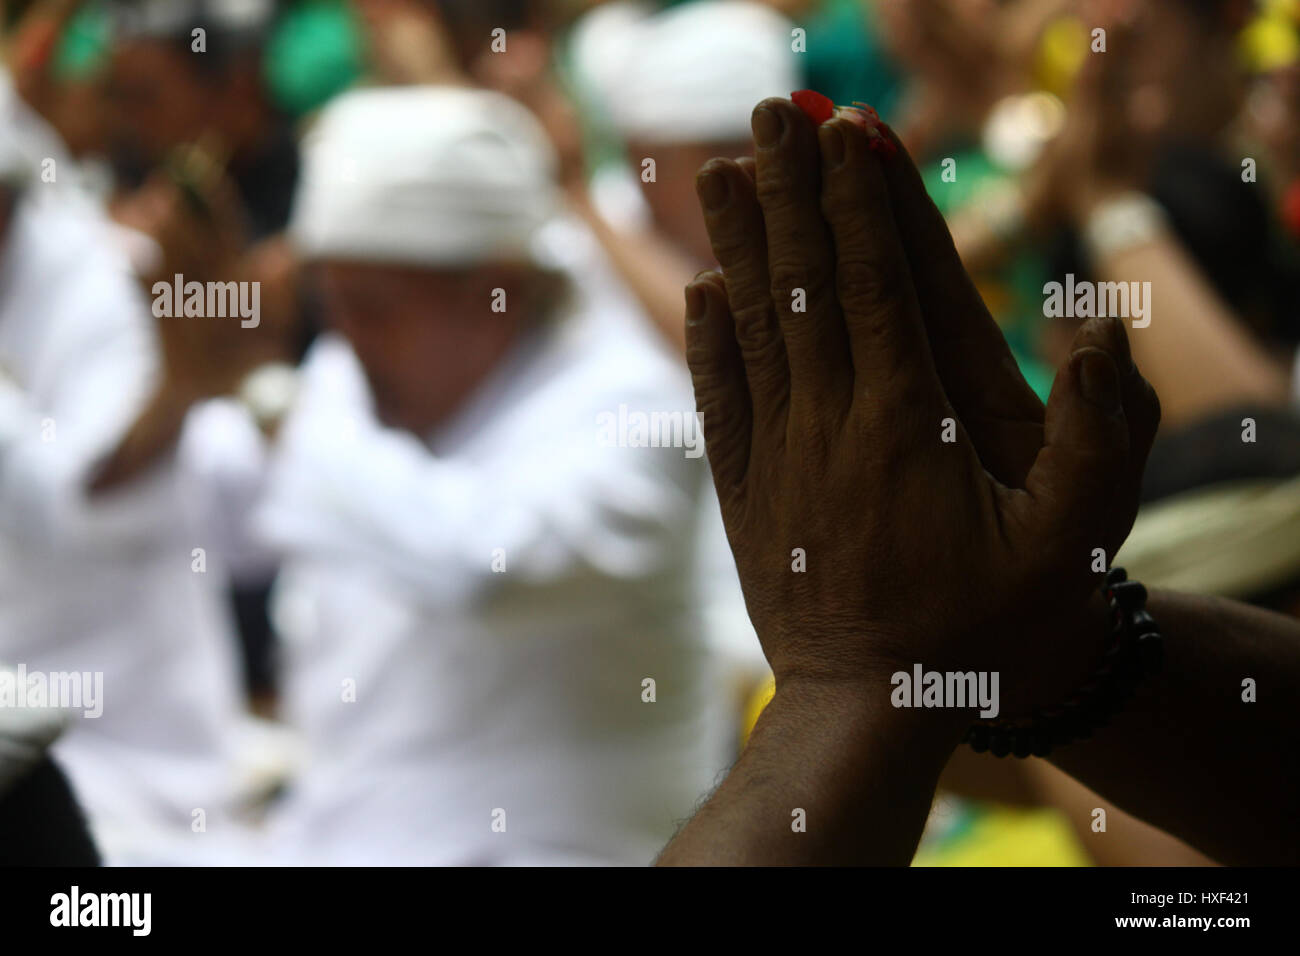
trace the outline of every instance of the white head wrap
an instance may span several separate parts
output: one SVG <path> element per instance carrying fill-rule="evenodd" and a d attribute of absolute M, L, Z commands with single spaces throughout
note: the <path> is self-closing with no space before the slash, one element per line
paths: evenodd
<path fill-rule="evenodd" d="M 802 85 L 792 45 L 792 22 L 768 7 L 739 0 L 700 0 L 658 13 L 640 3 L 620 2 L 604 5 L 586 16 L 576 29 L 573 49 L 580 79 L 589 83 L 618 131 L 626 138 L 659 143 L 675 143 L 749 139 L 751 109 L 768 96 L 785 96 Z"/>
<path fill-rule="evenodd" d="M 128 5 L 116 4 L 109 8 L 117 30 L 124 35 L 138 35 L 159 37 L 178 36 L 189 37 L 193 28 L 213 26 L 230 33 L 254 33 L 267 29 L 275 14 L 275 6 L 272 0 L 136 0 Z"/>
<path fill-rule="evenodd" d="M 369 88 L 346 93 L 327 106 L 305 141 L 303 168 L 290 225 L 290 235 L 303 256 L 429 266 L 463 266 L 482 262 L 534 258 L 534 236 L 558 209 L 555 152 L 538 122 L 522 105 L 502 95 L 488 91 L 448 87 Z"/>

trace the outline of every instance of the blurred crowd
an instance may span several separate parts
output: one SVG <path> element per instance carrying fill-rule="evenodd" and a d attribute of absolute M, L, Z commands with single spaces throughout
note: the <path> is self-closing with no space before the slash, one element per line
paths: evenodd
<path fill-rule="evenodd" d="M 102 714 L 65 706 L 7 731 L 62 768 L 106 863 L 647 864 L 732 761 L 765 696 L 766 664 L 749 625 L 707 470 L 683 356 L 682 287 L 715 262 L 695 198 L 695 172 L 709 157 L 746 154 L 754 104 L 804 88 L 877 108 L 912 153 L 970 271 L 1030 384 L 1043 398 L 1085 312 L 1047 307 L 1052 283 L 1131 289 L 1132 350 L 1165 410 L 1137 524 L 1119 559 L 1147 583 L 1222 594 L 1300 612 L 1300 0 L 106 0 L 6 0 L 0 11 L 0 664 L 32 674 L 102 675 Z M 1009 766 L 966 754 L 949 766 L 918 863 L 1200 863 L 1195 851 L 1132 819 L 1121 841 L 1090 840 L 1088 811 L 1102 800 L 1039 760 Z"/>

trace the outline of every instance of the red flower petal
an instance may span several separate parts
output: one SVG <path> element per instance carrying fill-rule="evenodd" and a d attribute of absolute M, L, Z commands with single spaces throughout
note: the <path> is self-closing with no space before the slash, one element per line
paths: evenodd
<path fill-rule="evenodd" d="M 815 124 L 819 125 L 832 117 L 834 110 L 834 102 L 827 97 L 813 90 L 800 90 L 791 93 L 791 99 Z"/>

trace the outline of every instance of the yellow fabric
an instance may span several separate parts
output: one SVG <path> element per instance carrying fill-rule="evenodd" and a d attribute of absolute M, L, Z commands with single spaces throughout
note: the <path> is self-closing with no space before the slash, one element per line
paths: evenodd
<path fill-rule="evenodd" d="M 1089 52 L 1090 34 L 1082 22 L 1072 17 L 1063 17 L 1050 24 L 1043 33 L 1034 67 L 1036 86 L 1054 94 L 1063 99 L 1067 98 L 1075 76 Z"/>
<path fill-rule="evenodd" d="M 1268 0 L 1262 7 L 1260 14 L 1243 30 L 1240 41 L 1243 54 L 1250 68 L 1259 72 L 1267 72 L 1287 66 L 1300 58 L 1300 0 Z"/>
<path fill-rule="evenodd" d="M 746 705 L 742 723 L 742 747 L 747 740 L 760 714 L 772 698 L 774 691 L 774 679 L 770 676 L 753 693 Z"/>
<path fill-rule="evenodd" d="M 1290 65 L 1300 59 L 1300 0 L 1265 0 L 1259 12 L 1242 31 L 1238 40 L 1241 55 L 1247 68 L 1254 72 L 1265 73 Z M 1067 99 L 1073 80 L 1089 50 L 1090 33 L 1080 20 L 1067 16 L 1054 21 L 1043 32 L 1034 65 L 1034 82 L 1037 87 Z"/>
<path fill-rule="evenodd" d="M 991 805 L 980 809 L 968 830 L 953 840 L 945 841 L 932 848 L 922 846 L 911 865 L 921 867 L 985 867 L 989 866 L 1070 867 L 1091 866 L 1090 861 L 1066 819 L 1058 811 L 1046 808 L 1024 810 Z"/>

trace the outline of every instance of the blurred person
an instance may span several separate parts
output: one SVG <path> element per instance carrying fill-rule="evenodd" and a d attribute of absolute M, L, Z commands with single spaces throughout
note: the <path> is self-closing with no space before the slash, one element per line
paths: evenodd
<path fill-rule="evenodd" d="M 348 92 L 325 109 L 312 136 L 303 183 L 295 202 L 292 236 L 321 290 L 331 327 L 306 360 L 295 408 L 280 428 L 266 497 L 256 519 L 265 538 L 286 553 L 273 607 L 286 647 L 286 717 L 305 736 L 309 763 L 270 818 L 267 839 L 281 861 L 335 864 L 646 863 L 725 760 L 711 711 L 708 654 L 692 612 L 688 561 L 702 472 L 685 447 L 641 447 L 600 431 L 623 411 L 693 414 L 682 373 L 603 266 L 591 237 L 558 216 L 554 155 L 540 128 L 524 107 L 490 91 L 413 86 Z"/>
<path fill-rule="evenodd" d="M 1300 560 L 1295 533 L 1300 513 L 1300 468 L 1295 453 L 1300 421 L 1286 409 L 1293 346 L 1295 268 L 1279 244 L 1268 212 L 1266 164 L 1260 163 L 1258 186 L 1244 175 L 1237 126 L 1243 86 L 1234 40 L 1251 4 L 1218 1 L 1154 0 L 1127 5 L 1121 16 L 1085 4 L 1092 25 L 1106 28 L 1107 52 L 1089 55 L 1071 93 L 1062 128 L 1005 204 L 972 204 L 953 220 L 953 235 L 968 270 L 986 264 L 990 249 L 1054 248 L 1053 278 L 1069 273 L 1105 283 L 1150 283 L 1152 320 L 1130 336 L 1133 353 L 1162 398 L 1164 425 L 1153 447 L 1141 490 L 1143 508 L 1119 560 L 1150 584 L 1223 595 L 1282 609 L 1295 609 Z M 1094 795 L 1059 772 L 1042 765 L 1030 781 L 1062 807 L 1081 806 Z M 1064 360 L 1079 322 L 1055 317 L 1042 324 L 1041 355 L 1053 366 Z M 1020 771 L 968 756 L 953 781 L 966 786 L 982 774 L 981 785 Z M 1122 845 L 1140 855 L 1130 862 L 1187 862 L 1187 849 L 1144 841 Z M 1259 427 L 1259 442 L 1243 442 L 1244 423 Z M 1101 860 L 1114 863 L 1118 847 L 1109 843 Z"/>
<path fill-rule="evenodd" d="M 75 30 L 88 31 L 99 25 L 98 9 L 82 0 L 20 0 L 5 5 L 0 13 L 0 46 L 15 89 L 22 98 L 57 131 L 69 154 L 78 159 L 103 150 L 106 135 L 105 112 L 101 86 L 90 73 L 68 69 L 67 36 Z"/>
<path fill-rule="evenodd" d="M 1038 276 L 1044 280 L 1069 274 L 1099 281 L 1147 279 L 1161 296 L 1161 313 L 1191 317 L 1146 328 L 1133 344 L 1165 400 L 1167 422 L 1177 426 L 1237 402 L 1277 403 L 1287 392 L 1277 355 L 1300 335 L 1287 307 L 1299 276 L 1293 258 L 1278 246 L 1265 190 L 1245 178 L 1235 139 L 1244 79 L 1236 58 L 1235 38 L 1252 6 L 1237 0 L 1135 0 L 1118 12 L 1083 3 L 1084 23 L 1105 30 L 1107 51 L 1090 53 L 1061 119 L 1043 124 L 1060 128 L 1016 185 L 976 195 L 960 210 L 940 204 L 953 218 L 953 232 L 966 265 L 977 274 L 1031 257 L 1040 261 Z M 1052 366 L 1057 364 L 1075 326 L 1067 320 L 1030 321 L 1019 340 Z M 1215 375 L 1190 375 L 1186 370 L 1209 359 L 1221 365 Z M 1134 268 L 1153 254 L 1161 260 L 1148 269 Z"/>
<path fill-rule="evenodd" d="M 0 866 L 98 866 L 101 862 L 80 807 L 66 777 L 47 751 L 64 728 L 67 713 L 57 708 L 36 710 L 0 705 Z M 24 675 L 0 663 L 0 682 L 24 680 Z M 0 214 L 0 238 L 4 233 L 4 216 Z"/>
<path fill-rule="evenodd" d="M 148 307 L 99 210 L 61 183 L 41 181 L 42 164 L 67 160 L 53 132 L 27 109 L 0 75 L 0 164 L 8 174 L 8 209 L 0 256 L 0 656 L 33 672 L 78 674 L 103 690 L 52 748 L 86 809 L 96 838 L 108 862 L 180 862 L 212 850 L 234 792 L 229 731 L 238 711 L 229 622 L 219 595 L 220 569 L 195 574 L 193 550 L 204 542 L 193 511 L 194 489 L 180 464 L 163 452 L 110 491 L 96 491 L 96 474 L 151 412 L 150 396 L 164 377 Z M 201 812 L 208 837 L 194 824 Z"/>
<path fill-rule="evenodd" d="M 1045 398 L 1050 388 L 1052 367 L 1040 361 L 1037 348 L 1042 286 L 1047 265 L 1041 249 L 1018 248 L 1016 257 L 981 256 L 978 244 L 967 240 L 967 233 L 1001 235 L 1003 194 L 1014 189 L 1015 178 L 1041 133 L 1036 127 L 1052 121 L 1051 99 L 1034 90 L 1033 57 L 1045 32 L 1068 5 L 1064 0 L 916 0 L 870 0 L 885 49 L 897 61 L 905 79 L 893 123 L 921 165 L 928 189 L 941 212 L 953 222 L 954 233 L 967 265 L 1008 338 L 1021 371 L 1039 396 Z"/>
<path fill-rule="evenodd" d="M 577 80 L 584 96 L 605 114 L 624 145 L 626 163 L 598 172 L 589 189 L 579 180 L 569 189 L 577 208 L 594 229 L 620 272 L 662 331 L 681 349 L 679 287 L 696 272 L 716 264 L 702 227 L 691 206 L 692 173 L 711 155 L 744 155 L 749 149 L 743 116 L 757 96 L 785 94 L 801 85 L 792 43 L 792 23 L 764 5 L 736 0 L 706 0 L 657 11 L 648 4 L 622 1 L 600 6 L 575 25 L 572 41 Z"/>
<path fill-rule="evenodd" d="M 1291 60 L 1275 66 L 1257 78 L 1249 103 L 1249 132 L 1262 147 L 1267 158 L 1275 206 L 1292 242 L 1300 246 L 1300 19 L 1294 26 L 1296 52 Z"/>
<path fill-rule="evenodd" d="M 195 275 L 173 270 L 192 280 L 246 282 L 260 290 L 263 321 L 285 330 L 292 352 L 305 348 L 315 326 L 311 303 L 300 295 L 296 260 L 283 234 L 298 173 L 298 144 L 293 122 L 279 106 L 271 81 L 268 47 L 275 35 L 277 5 L 270 0 L 111 0 L 112 46 L 105 91 L 111 106 L 109 146 L 119 185 L 110 207 L 116 220 L 133 228 L 164 204 L 171 187 L 157 182 L 182 152 L 200 148 L 233 185 L 233 193 L 224 204 L 238 220 L 236 247 L 221 253 L 221 260 L 194 266 Z M 266 606 L 272 569 L 261 559 L 239 565 L 230 597 L 238 620 L 249 700 L 260 714 L 271 714 L 276 694 L 275 651 Z M 220 416 L 206 416 L 191 441 L 198 447 L 209 440 L 219 447 L 230 441 Z M 179 420 L 189 406 L 180 404 L 164 414 Z M 183 230 L 168 233 L 175 242 L 185 242 Z M 230 543 L 238 551 L 250 550 L 237 542 Z"/>
<path fill-rule="evenodd" d="M 1050 23 L 1069 8 L 1072 0 L 863 0 L 873 9 L 886 50 L 902 67 L 906 80 L 897 110 L 899 134 L 923 163 L 983 137 L 986 122 L 998 103 L 1007 96 L 1025 91 L 1033 80 L 1033 63 L 1040 39 Z"/>
<path fill-rule="evenodd" d="M 110 147 L 121 185 L 125 190 L 141 185 L 175 148 L 204 140 L 216 141 L 215 151 L 228 158 L 227 167 L 245 208 L 252 240 L 280 232 L 286 223 L 298 164 L 295 133 L 277 109 L 264 81 L 263 53 L 275 6 L 268 0 L 113 0 L 113 43 L 106 93 L 112 108 Z"/>
<path fill-rule="evenodd" d="M 1182 34 L 1201 38 L 1175 60 L 1186 73 L 1208 37 L 1223 50 L 1231 50 L 1231 31 L 1224 35 L 1191 14 L 1164 17 L 1177 0 L 1148 0 L 1150 15 L 1111 32 L 1112 56 L 1088 64 L 1072 102 L 1064 130 L 1035 167 L 1026 187 L 1027 215 L 1032 222 L 1063 222 L 1079 231 L 1084 261 L 1078 271 L 1102 281 L 1146 280 L 1160 295 L 1160 313 L 1134 337 L 1133 347 L 1163 397 L 1167 424 L 1180 426 L 1237 404 L 1278 405 L 1286 401 L 1289 358 L 1278 346 L 1300 332 L 1282 299 L 1288 281 L 1286 266 L 1278 261 L 1263 191 L 1243 179 L 1241 161 L 1230 157 L 1227 136 L 1240 100 L 1208 97 L 1202 111 L 1199 85 L 1147 65 L 1149 58 L 1132 55 L 1142 37 L 1164 34 L 1168 18 L 1183 24 Z M 1069 331 L 1069 321 L 1058 321 L 1044 346 L 1055 350 Z"/>
<path fill-rule="evenodd" d="M 802 84 L 789 20 L 763 4 L 730 0 L 706 0 L 657 11 L 648 4 L 620 0 L 598 7 L 575 25 L 570 41 L 579 101 L 611 125 L 623 149 L 620 160 L 597 169 L 589 183 L 580 162 L 570 163 L 566 191 L 573 206 L 597 237 L 622 278 L 659 329 L 679 351 L 686 347 L 680 317 L 680 288 L 695 272 L 718 265 L 693 204 L 692 185 L 695 170 L 711 155 L 742 156 L 753 150 L 744 118 L 754 101 L 768 95 L 784 95 Z M 758 654 L 712 491 L 703 497 L 697 558 L 697 585 L 707 608 L 710 637 L 727 661 L 726 679 L 739 716 L 747 698 L 767 676 L 767 665 Z"/>

